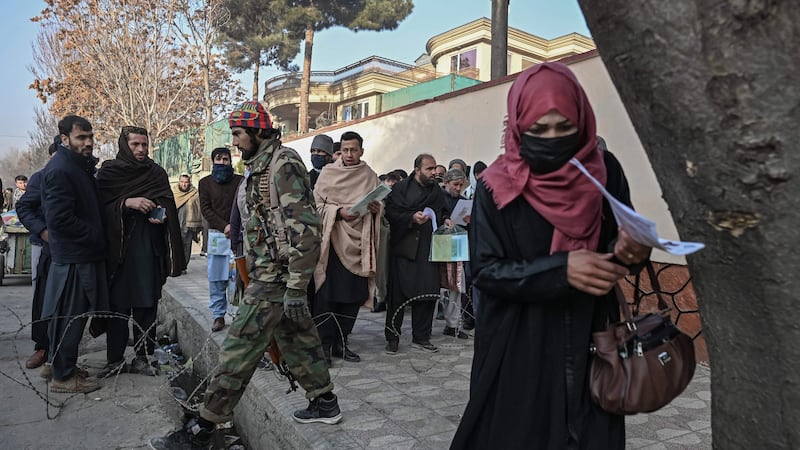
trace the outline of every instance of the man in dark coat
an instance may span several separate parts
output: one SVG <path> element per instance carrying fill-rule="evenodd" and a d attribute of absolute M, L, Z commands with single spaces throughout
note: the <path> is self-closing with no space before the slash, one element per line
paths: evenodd
<path fill-rule="evenodd" d="M 309 175 L 311 182 L 311 188 L 314 189 L 323 167 L 333 162 L 333 155 L 334 143 L 332 138 L 324 134 L 318 134 L 312 141 L 310 151 L 311 157 L 311 161 L 313 168 L 309 171 Z"/>
<path fill-rule="evenodd" d="M 439 349 L 430 342 L 435 305 L 440 291 L 439 271 L 437 265 L 428 261 L 433 230 L 432 218 L 423 211 L 428 208 L 434 212 L 438 225 L 444 221 L 451 225 L 443 192 L 435 181 L 434 172 L 437 166 L 433 155 L 421 154 L 414 161 L 414 175 L 396 184 L 387 198 L 385 213 L 390 225 L 390 245 L 391 259 L 385 335 L 387 341 L 386 353 L 397 354 L 405 306 L 412 306 L 412 347 L 429 352 L 435 352 Z"/>
<path fill-rule="evenodd" d="M 34 291 L 32 306 L 32 314 L 31 337 L 35 344 L 34 352 L 26 362 L 26 368 L 31 369 L 38 368 L 46 361 L 49 345 L 47 333 L 48 321 L 41 318 L 46 282 L 51 260 L 48 242 L 48 234 L 42 207 L 41 184 L 41 171 L 37 171 L 30 177 L 25 194 L 20 198 L 16 205 L 16 209 L 19 219 L 30 233 L 32 280 Z M 48 151 L 51 157 L 56 151 L 60 142 L 60 136 L 56 136 Z"/>
<path fill-rule="evenodd" d="M 42 181 L 42 203 L 52 259 L 46 286 L 42 318 L 51 318 L 48 331 L 52 376 L 51 391 L 70 393 L 91 392 L 101 387 L 94 381 L 88 380 L 85 372 L 76 367 L 78 348 L 87 319 L 86 312 L 108 310 L 108 292 L 106 280 L 104 224 L 101 205 L 94 176 L 97 160 L 93 155 L 93 134 L 91 124 L 84 118 L 71 115 L 61 120 L 58 125 L 61 136 L 61 145 L 43 170 Z"/>
<path fill-rule="evenodd" d="M 234 173 L 231 161 L 231 154 L 229 149 L 225 147 L 214 148 L 211 155 L 213 163 L 212 173 L 199 181 L 199 193 L 200 205 L 203 217 L 209 225 L 209 230 L 224 233 L 226 237 L 230 237 L 230 223 L 231 211 L 242 176 Z M 229 275 L 229 255 L 221 255 L 208 253 L 207 257 L 209 288 L 209 308 L 212 314 L 212 331 L 216 332 L 222 330 L 225 325 L 225 315 L 227 311 L 227 291 Z"/>
<path fill-rule="evenodd" d="M 106 238 L 109 248 L 107 260 L 110 283 L 111 310 L 120 316 L 107 322 L 107 365 L 98 376 L 104 376 L 125 368 L 124 354 L 129 335 L 128 318 L 132 316 L 136 356 L 132 361 L 129 370 L 134 373 L 157 375 L 148 361 L 148 355 L 154 354 L 157 305 L 167 276 L 179 276 L 185 268 L 180 228 L 172 190 L 166 172 L 148 156 L 149 143 L 148 132 L 144 128 L 127 126 L 122 128 L 118 142 L 119 148 L 116 159 L 104 161 L 97 178 L 108 224 Z"/>

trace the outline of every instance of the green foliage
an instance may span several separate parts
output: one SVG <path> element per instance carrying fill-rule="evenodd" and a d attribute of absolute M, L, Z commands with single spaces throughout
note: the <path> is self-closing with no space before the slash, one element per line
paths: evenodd
<path fill-rule="evenodd" d="M 336 26 L 342 26 L 355 31 L 366 30 L 377 31 L 394 29 L 413 11 L 413 0 L 338 0 L 324 1 L 302 0 L 277 0 L 287 6 L 288 14 L 282 16 L 283 28 L 304 31 L 309 24 L 315 32 Z"/>
<path fill-rule="evenodd" d="M 272 65 L 285 70 L 298 70 L 289 64 L 297 55 L 307 27 L 311 26 L 315 32 L 336 26 L 343 26 L 354 31 L 369 30 L 377 31 L 395 29 L 413 10 L 413 0 L 338 0 L 324 1 L 302 0 L 228 0 L 224 3 L 229 10 L 231 18 L 224 26 L 221 41 L 225 49 L 225 57 L 232 68 L 238 71 L 248 70 L 255 65 Z"/>
<path fill-rule="evenodd" d="M 365 30 L 392 30 L 396 28 L 402 20 L 408 16 L 413 10 L 413 0 L 366 0 L 363 7 L 355 19 L 346 26 L 354 31 Z"/>
<path fill-rule="evenodd" d="M 252 68 L 256 65 L 273 65 L 285 70 L 291 70 L 290 63 L 299 52 L 298 42 L 302 39 L 302 33 L 293 33 L 280 25 L 280 18 L 287 14 L 286 3 L 281 0 L 226 0 L 225 5 L 230 12 L 230 19 L 222 27 L 220 42 L 225 50 L 226 62 L 235 70 L 241 72 Z"/>

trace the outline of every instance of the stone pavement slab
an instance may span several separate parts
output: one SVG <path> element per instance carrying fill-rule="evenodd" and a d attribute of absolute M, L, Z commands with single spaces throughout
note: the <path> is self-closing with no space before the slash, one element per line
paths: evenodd
<path fill-rule="evenodd" d="M 3 311 L 0 315 L 0 409 L 0 449 L 36 449 L 47 448 L 70 449 L 145 449 L 150 438 L 160 436 L 172 430 L 180 409 L 170 394 L 171 390 L 167 378 L 128 374 L 101 381 L 102 389 L 86 395 L 52 394 L 47 397 L 46 382 L 40 376 L 40 369 L 24 369 L 25 360 L 33 351 L 29 323 L 32 292 L 30 278 L 8 277 L 0 289 L 0 297 Z M 79 363 L 93 375 L 105 364 L 105 342 L 103 338 L 93 339 L 86 334 L 82 342 Z M 47 408 L 43 398 L 64 406 L 59 409 L 54 407 Z"/>
<path fill-rule="evenodd" d="M 384 351 L 384 313 L 373 313 L 362 307 L 349 344 L 363 359 L 358 363 L 348 363 L 336 358 L 330 371 L 344 416 L 342 424 L 334 426 L 321 424 L 301 425 L 291 421 L 291 412 L 307 405 L 302 390 L 286 395 L 288 383 L 272 371 L 258 370 L 235 412 L 236 427 L 251 448 L 346 449 L 447 449 L 454 434 L 469 396 L 469 378 L 473 353 L 472 341 L 441 335 L 444 321 L 434 321 L 433 343 L 440 348 L 438 353 L 429 353 L 410 348 L 410 317 L 406 317 L 398 355 L 387 355 Z M 710 398 L 710 370 L 699 365 L 695 377 L 687 390 L 670 405 L 655 413 L 627 417 L 627 447 L 646 449 L 711 449 Z M 205 375 L 215 367 L 217 350 L 226 332 L 210 333 L 211 317 L 207 308 L 208 298 L 205 259 L 195 255 L 190 263 L 188 275 L 168 280 L 159 314 L 161 321 L 174 321 L 182 347 L 187 355 L 195 355 L 195 367 Z"/>

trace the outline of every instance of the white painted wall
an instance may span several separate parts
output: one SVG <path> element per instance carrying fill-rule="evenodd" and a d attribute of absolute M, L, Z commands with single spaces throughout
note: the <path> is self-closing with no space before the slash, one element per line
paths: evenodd
<path fill-rule="evenodd" d="M 447 165 L 451 159 L 461 158 L 471 165 L 479 159 L 489 164 L 501 153 L 502 123 L 506 108 L 506 98 L 510 82 L 477 90 L 441 100 L 418 104 L 406 109 L 327 130 L 327 134 L 337 141 L 344 131 L 356 131 L 364 138 L 365 160 L 379 174 L 397 168 L 412 172 L 414 158 L 420 153 L 430 153 L 442 164 Z M 583 86 L 593 106 L 598 124 L 598 133 L 605 138 L 609 148 L 622 163 L 631 187 L 632 200 L 637 211 L 656 222 L 660 236 L 671 239 L 679 239 L 677 231 L 652 168 L 620 99 L 599 56 L 569 65 Z M 309 148 L 313 135 L 285 143 L 301 152 L 310 168 Z M 653 260 L 684 264 L 686 260 L 657 251 L 653 255 Z"/>

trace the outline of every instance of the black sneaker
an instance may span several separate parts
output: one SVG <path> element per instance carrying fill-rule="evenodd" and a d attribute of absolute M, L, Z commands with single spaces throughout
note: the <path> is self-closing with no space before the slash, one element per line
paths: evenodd
<path fill-rule="evenodd" d="M 335 424 L 342 420 L 342 415 L 338 403 L 338 399 L 334 394 L 332 399 L 326 400 L 321 397 L 317 397 L 310 401 L 306 409 L 295 411 L 293 415 L 294 420 L 301 423 L 314 423 L 316 422 L 328 424 Z"/>
<path fill-rule="evenodd" d="M 201 424 L 199 419 L 191 418 L 182 429 L 172 432 L 165 437 L 155 438 L 151 439 L 148 444 L 151 449 L 156 450 L 174 450 L 197 449 L 207 449 L 211 446 L 214 435 L 214 428 L 213 424 L 209 427 Z"/>
<path fill-rule="evenodd" d="M 469 331 L 474 329 L 475 327 L 475 319 L 471 316 L 467 315 L 462 316 L 463 323 L 462 328 L 465 330 Z"/>
<path fill-rule="evenodd" d="M 443 334 L 449 336 L 456 337 L 459 339 L 468 339 L 469 335 L 462 331 L 452 327 L 445 327 L 443 331 Z"/>
<path fill-rule="evenodd" d="M 385 349 L 385 352 L 390 355 L 394 355 L 398 353 L 399 343 L 399 341 L 392 340 L 387 342 Z"/>
<path fill-rule="evenodd" d="M 421 342 L 412 341 L 411 347 L 428 352 L 433 353 L 438 352 L 438 348 L 428 341 L 419 341 Z"/>
<path fill-rule="evenodd" d="M 333 345 L 331 353 L 333 357 L 341 358 L 348 362 L 360 362 L 361 360 L 360 356 L 351 350 L 350 350 L 349 346 L 345 346 L 343 351 L 341 347 L 341 343 Z"/>

